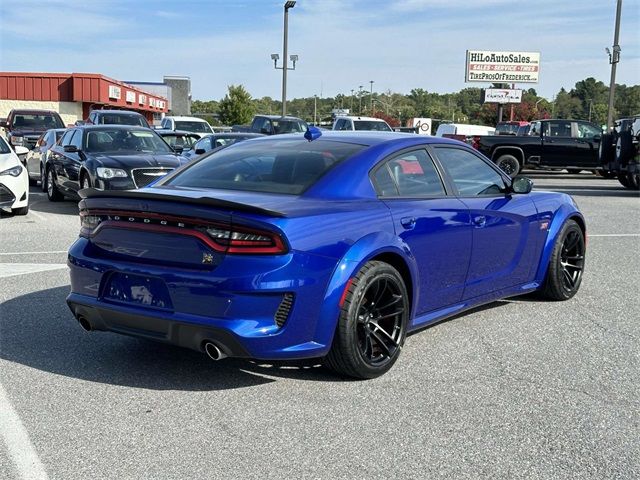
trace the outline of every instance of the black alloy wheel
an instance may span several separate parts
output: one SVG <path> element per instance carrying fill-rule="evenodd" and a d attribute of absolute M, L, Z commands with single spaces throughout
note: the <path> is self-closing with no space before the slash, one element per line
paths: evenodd
<path fill-rule="evenodd" d="M 353 279 L 347 291 L 331 350 L 325 360 L 326 365 L 340 374 L 361 379 L 373 378 L 381 375 L 388 371 L 398 358 L 405 340 L 410 308 L 406 288 L 401 276 L 395 268 L 383 262 L 373 261 L 367 263 Z"/>
<path fill-rule="evenodd" d="M 503 155 L 498 158 L 496 163 L 499 168 L 506 173 L 512 178 L 516 177 L 520 171 L 520 164 L 517 158 L 512 155 Z"/>
<path fill-rule="evenodd" d="M 556 241 L 551 257 L 543 290 L 543 297 L 554 300 L 567 300 L 575 295 L 580 287 L 584 271 L 586 247 L 583 231 L 574 220 L 568 220 L 563 227 Z"/>

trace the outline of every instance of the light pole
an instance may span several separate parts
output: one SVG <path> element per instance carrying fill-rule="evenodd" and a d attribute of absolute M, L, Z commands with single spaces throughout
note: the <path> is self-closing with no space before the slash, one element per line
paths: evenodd
<path fill-rule="evenodd" d="M 360 84 L 358 92 L 359 102 L 359 115 L 362 115 L 362 92 L 363 86 L 361 85 Z"/>
<path fill-rule="evenodd" d="M 372 80 L 369 81 L 370 85 L 370 107 L 371 115 L 372 117 L 374 113 L 373 94 L 372 96 L 373 89 L 373 85 L 374 81 Z"/>
<path fill-rule="evenodd" d="M 295 70 L 295 66 L 298 59 L 298 55 L 292 55 L 288 58 L 294 63 L 292 69 L 288 65 L 288 61 L 287 57 L 288 51 L 288 11 L 295 6 L 296 2 L 295 0 L 287 0 L 284 5 L 284 22 L 283 45 L 283 66 L 278 68 L 277 63 L 279 58 L 279 54 L 271 54 L 271 58 L 274 62 L 274 68 L 283 70 L 282 85 L 282 116 L 286 116 L 286 99 L 287 77 L 287 70 Z"/>
<path fill-rule="evenodd" d="M 609 62 L 611 65 L 611 75 L 609 92 L 609 96 L 607 120 L 607 131 L 610 131 L 613 125 L 614 96 L 615 86 L 616 66 L 620 59 L 620 55 L 621 49 L 618 43 L 619 39 L 620 21 L 622 4 L 622 0 L 617 0 L 616 18 L 614 35 L 613 52 L 610 52 L 608 48 L 605 49 L 609 56 Z"/>
<path fill-rule="evenodd" d="M 355 90 L 351 89 L 350 104 L 350 112 L 352 115 L 353 111 L 353 101 L 354 91 Z"/>
<path fill-rule="evenodd" d="M 314 126 L 317 126 L 317 95 L 314 95 Z"/>

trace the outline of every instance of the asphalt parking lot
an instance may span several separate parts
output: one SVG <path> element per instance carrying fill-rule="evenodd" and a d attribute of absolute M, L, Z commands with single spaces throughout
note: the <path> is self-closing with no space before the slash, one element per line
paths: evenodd
<path fill-rule="evenodd" d="M 31 212 L 25 217 L 2 216 L 0 220 L 0 436 L 0 478 L 103 479 L 144 478 L 614 478 L 640 478 L 640 196 L 622 188 L 616 180 L 607 180 L 588 174 L 570 175 L 553 172 L 530 174 L 537 188 L 566 191 L 575 197 L 588 222 L 587 267 L 581 291 L 569 302 L 549 303 L 526 297 L 496 302 L 409 336 L 398 364 L 387 374 L 372 381 L 344 381 L 316 365 L 268 365 L 237 360 L 211 362 L 204 354 L 108 333 L 85 333 L 77 324 L 64 302 L 70 286 L 64 255 L 80 228 L 74 201 L 53 204 L 35 187 L 31 188 Z"/>

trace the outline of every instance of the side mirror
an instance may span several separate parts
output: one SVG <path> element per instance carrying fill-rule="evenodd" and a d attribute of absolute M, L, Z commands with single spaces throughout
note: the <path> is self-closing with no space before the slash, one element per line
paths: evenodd
<path fill-rule="evenodd" d="M 511 192 L 519 194 L 527 194 L 531 192 L 533 187 L 533 181 L 526 177 L 516 177 L 513 181 L 511 185 Z"/>
<path fill-rule="evenodd" d="M 179 154 L 183 153 L 184 149 L 184 147 L 183 146 L 175 145 L 173 148 L 174 152 L 178 154 Z"/>
<path fill-rule="evenodd" d="M 199 149 L 195 149 L 195 153 L 196 155 L 200 155 L 206 153 L 205 149 L 203 148 L 197 148 Z"/>
<path fill-rule="evenodd" d="M 76 145 L 65 145 L 63 148 L 65 152 L 70 153 L 78 153 L 79 151 Z"/>
<path fill-rule="evenodd" d="M 29 153 L 29 149 L 23 146 L 15 146 L 14 149 L 15 153 L 19 156 Z"/>
<path fill-rule="evenodd" d="M 7 120 L 6 118 L 2 118 L 1 120 L 0 118 L 0 127 L 5 128 L 9 127 L 8 126 Z"/>

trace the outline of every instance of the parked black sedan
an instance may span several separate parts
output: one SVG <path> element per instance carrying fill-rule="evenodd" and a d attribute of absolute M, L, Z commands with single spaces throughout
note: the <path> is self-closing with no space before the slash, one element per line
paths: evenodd
<path fill-rule="evenodd" d="M 52 201 L 59 201 L 65 196 L 77 197 L 77 192 L 83 188 L 114 189 L 123 190 L 140 188 L 147 185 L 189 160 L 175 153 L 153 130 L 141 127 L 129 126 L 103 125 L 95 126 L 83 125 L 68 129 L 58 143 L 51 148 L 47 159 L 45 180 L 47 196 Z"/>

